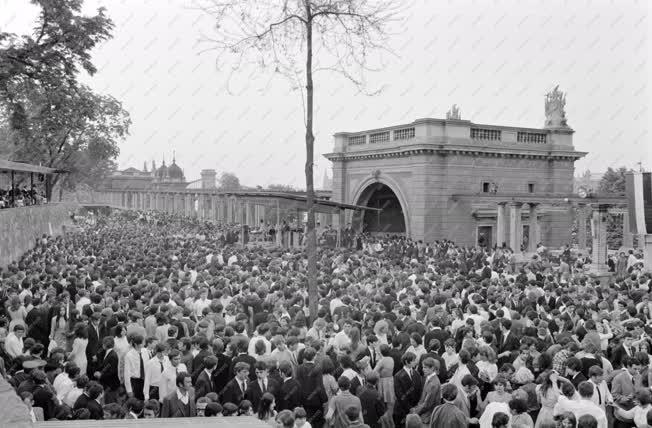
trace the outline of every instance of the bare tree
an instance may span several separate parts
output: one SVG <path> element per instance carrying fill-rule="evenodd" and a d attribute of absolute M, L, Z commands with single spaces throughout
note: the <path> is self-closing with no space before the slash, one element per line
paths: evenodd
<path fill-rule="evenodd" d="M 305 171 L 307 198 L 306 249 L 308 261 L 308 287 L 310 316 L 313 320 L 316 315 L 318 298 L 316 258 L 317 248 L 315 226 L 313 169 L 314 163 L 314 76 L 321 71 L 335 72 L 347 78 L 360 90 L 366 91 L 365 71 L 374 70 L 369 66 L 372 52 L 387 51 L 388 26 L 399 15 L 399 0 L 268 0 L 263 2 L 247 0 L 204 0 L 201 8 L 215 18 L 216 36 L 207 39 L 218 52 L 218 67 L 228 65 L 234 73 L 253 60 L 261 68 L 286 76 L 301 93 L 304 115 L 306 156 Z"/>

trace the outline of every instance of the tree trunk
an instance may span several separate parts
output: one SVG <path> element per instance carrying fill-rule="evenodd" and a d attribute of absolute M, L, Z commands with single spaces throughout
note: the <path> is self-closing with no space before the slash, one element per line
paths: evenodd
<path fill-rule="evenodd" d="M 316 318 L 317 314 L 318 301 L 316 256 L 317 248 L 315 225 L 314 200 L 313 166 L 314 146 L 313 121 L 313 88 L 312 65 L 312 18 L 310 1 L 306 0 L 306 45 L 307 49 L 306 64 L 306 134 L 305 138 L 306 146 L 306 159 L 305 170 L 307 205 L 306 242 L 306 250 L 308 262 L 308 293 L 310 318 L 311 322 Z"/>

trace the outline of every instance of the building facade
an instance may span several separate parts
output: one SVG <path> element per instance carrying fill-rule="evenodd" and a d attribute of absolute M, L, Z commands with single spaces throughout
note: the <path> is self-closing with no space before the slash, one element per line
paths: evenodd
<path fill-rule="evenodd" d="M 463 119 L 455 105 L 445 119 L 419 119 L 407 124 L 356 132 L 341 132 L 334 135 L 334 150 L 324 156 L 333 164 L 332 200 L 340 202 L 382 208 L 382 212 L 362 212 L 349 214 L 345 221 L 356 229 L 374 233 L 403 233 L 412 238 L 429 242 L 445 239 L 467 246 L 503 244 L 531 247 L 538 242 L 557 248 L 568 241 L 572 213 L 564 199 L 573 193 L 574 162 L 586 154 L 575 150 L 572 139 L 574 131 L 567 125 L 564 110 L 565 96 L 556 89 L 545 97 L 546 119 L 544 128 L 531 128 L 478 124 Z"/>

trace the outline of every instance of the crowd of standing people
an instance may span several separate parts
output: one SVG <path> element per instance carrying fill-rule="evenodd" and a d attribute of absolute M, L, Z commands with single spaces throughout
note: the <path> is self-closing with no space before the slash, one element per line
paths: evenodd
<path fill-rule="evenodd" d="M 569 248 L 554 256 L 542 250 L 522 264 L 515 264 L 509 248 L 464 248 L 446 240 L 427 244 L 402 237 L 356 238 L 343 248 L 321 247 L 318 254 L 318 313 L 308 313 L 307 263 L 303 250 L 237 245 L 238 229 L 166 214 L 124 213 L 101 216 L 60 237 L 44 237 L 20 259 L 1 271 L 0 371 L 29 409 L 32 420 L 254 416 L 274 426 L 290 427 L 524 427 L 648 427 L 652 421 L 652 387 L 650 274 L 635 260 L 610 283 L 590 278 Z"/>

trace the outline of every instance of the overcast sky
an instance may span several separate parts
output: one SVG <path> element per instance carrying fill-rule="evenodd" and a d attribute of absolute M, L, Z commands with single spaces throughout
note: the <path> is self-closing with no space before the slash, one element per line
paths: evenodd
<path fill-rule="evenodd" d="M 373 97 L 358 94 L 355 87 L 334 75 L 319 74 L 316 81 L 316 184 L 320 185 L 330 163 L 320 155 L 332 150 L 332 134 L 341 131 L 354 131 L 405 123 L 424 117 L 442 118 L 453 103 L 459 104 L 463 118 L 477 123 L 533 127 L 544 126 L 544 94 L 558 84 L 567 95 L 566 111 L 569 125 L 575 130 L 575 149 L 589 152 L 586 158 L 576 163 L 576 175 L 587 169 L 597 173 L 611 166 L 637 167 L 637 161 L 652 169 L 652 141 L 650 137 L 650 29 L 649 0 L 413 0 L 408 7 L 402 24 L 390 41 L 390 48 L 398 54 L 384 69 L 369 76 L 370 88 L 385 87 L 381 94 Z M 235 172 L 246 185 L 281 183 L 303 187 L 304 133 L 300 95 L 283 78 L 266 75 L 256 78 L 254 69 L 244 69 L 232 90 L 226 90 L 227 73 L 216 68 L 214 51 L 199 53 L 208 46 L 197 42 L 205 35 L 212 35 L 212 18 L 193 8 L 192 0 L 86 0 L 86 9 L 90 11 L 103 4 L 115 23 L 114 38 L 94 51 L 94 61 L 100 71 L 87 82 L 96 90 L 119 98 L 134 120 L 129 138 L 121 145 L 120 168 L 150 166 L 152 160 L 170 162 L 173 150 L 188 179 L 197 179 L 204 168 Z M 4 31 L 24 33 L 30 30 L 37 10 L 25 0 L 0 0 L 0 25 Z"/>

